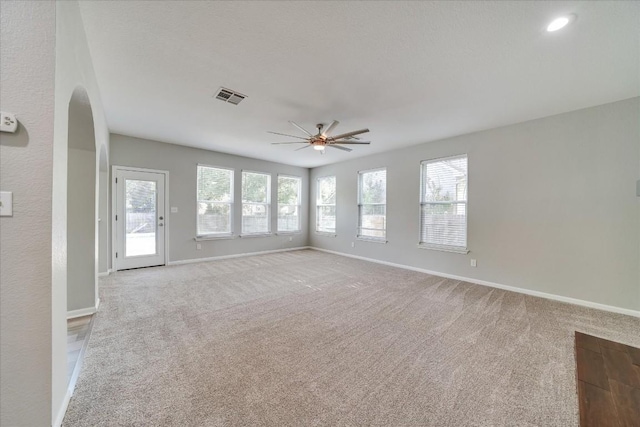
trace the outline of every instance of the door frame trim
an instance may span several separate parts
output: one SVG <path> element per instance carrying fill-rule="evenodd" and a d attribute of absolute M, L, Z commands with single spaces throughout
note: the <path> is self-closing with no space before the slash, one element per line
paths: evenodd
<path fill-rule="evenodd" d="M 170 261 L 169 246 L 170 209 L 169 196 L 169 181 L 170 175 L 170 171 L 117 165 L 111 165 L 111 206 L 110 210 L 111 240 L 111 268 L 113 272 L 117 271 L 116 253 L 117 251 L 117 229 L 115 221 L 117 202 L 117 191 L 116 182 L 117 172 L 121 171 L 142 172 L 162 174 L 165 176 L 164 194 L 164 208 L 165 216 L 164 231 L 165 235 L 164 237 L 165 265 L 169 265 Z"/>

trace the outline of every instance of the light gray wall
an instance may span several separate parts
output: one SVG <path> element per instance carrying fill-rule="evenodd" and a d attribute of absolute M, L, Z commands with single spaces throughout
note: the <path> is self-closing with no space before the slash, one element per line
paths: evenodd
<path fill-rule="evenodd" d="M 77 1 L 55 2 L 55 104 L 53 146 L 53 194 L 51 207 L 52 213 L 52 242 L 48 259 L 51 263 L 52 279 L 49 287 L 51 291 L 51 325 L 50 366 L 52 366 L 51 385 L 47 390 L 51 399 L 51 412 L 50 417 L 52 424 L 61 421 L 67 389 L 67 324 L 67 197 L 68 117 L 69 103 L 73 92 L 80 87 L 86 90 L 91 107 L 94 122 L 96 153 L 104 148 L 108 154 L 109 134 L 101 99 L 87 43 L 82 20 Z M 94 262 L 97 267 L 97 251 L 94 251 Z M 34 59 L 30 66 L 38 65 L 38 60 Z M 24 91 L 32 91 L 31 87 L 24 87 Z M 94 227 L 97 236 L 98 227 Z M 97 226 L 97 214 L 95 220 Z"/>
<path fill-rule="evenodd" d="M 169 197 L 170 205 L 178 208 L 178 213 L 167 213 L 169 220 L 169 261 L 177 261 L 297 247 L 308 245 L 308 169 L 227 154 L 130 137 L 113 133 L 110 138 L 111 150 L 110 157 L 112 165 L 137 167 L 170 171 Z M 276 229 L 277 176 L 278 173 L 302 177 L 302 205 L 301 220 L 302 232 L 294 235 L 274 235 L 267 237 L 238 238 L 227 240 L 201 241 L 202 249 L 197 251 L 194 239 L 196 232 L 196 168 L 197 164 L 234 168 L 234 198 L 235 202 L 234 223 L 236 236 L 240 232 L 241 218 L 241 174 L 242 170 L 272 173 L 271 184 L 272 203 L 271 228 L 274 233 Z"/>
<path fill-rule="evenodd" d="M 640 278 L 638 267 L 640 236 L 639 203 L 635 194 L 635 184 L 640 175 L 638 164 L 640 153 L 640 98 L 627 100 L 505 127 L 475 133 L 345 162 L 312 169 L 310 191 L 312 199 L 310 240 L 312 246 L 430 270 L 634 310 L 640 309 Z M 469 163 L 468 210 L 468 255 L 418 249 L 419 209 L 420 161 L 464 153 L 468 154 Z M 355 240 L 357 222 L 357 170 L 387 167 L 387 245 Z M 327 175 L 337 175 L 337 238 L 314 233 L 316 178 Z M 470 258 L 477 259 L 477 268 L 470 267 Z"/>
<path fill-rule="evenodd" d="M 96 212 L 96 154 L 95 133 L 91 106 L 85 89 L 78 88 L 74 92 L 69 104 L 68 145 L 67 200 L 67 311 L 95 308 L 96 292 L 95 242 Z"/>
<path fill-rule="evenodd" d="M 91 308 L 95 306 L 95 268 L 94 259 L 95 237 L 95 151 L 75 149 L 69 149 L 68 160 L 68 187 L 67 228 L 68 234 L 67 243 L 68 247 L 67 252 L 68 269 L 67 282 L 67 311 Z M 74 133 L 70 123 L 70 136 Z M 94 144 L 93 137 L 90 144 Z"/>
<path fill-rule="evenodd" d="M 0 425 L 15 426 L 44 426 L 60 420 L 67 390 L 66 330 L 67 304 L 67 193 L 68 111 L 71 94 L 78 85 L 85 85 L 91 101 L 96 130 L 96 145 L 108 147 L 108 133 L 77 2 L 0 2 L 0 69 L 1 74 L 0 99 L 2 110 L 15 113 L 20 121 L 20 128 L 17 134 L 0 134 L 0 183 L 2 190 L 14 192 L 14 216 L 0 218 Z"/>
<path fill-rule="evenodd" d="M 20 123 L 16 134 L 0 133 L 0 190 L 13 192 L 13 217 L 0 217 L 0 426 L 45 426 L 50 424 L 51 416 L 51 255 L 52 145 L 54 130 L 55 6 L 54 2 L 0 2 L 0 106 L 2 110 L 15 113 Z"/>
<path fill-rule="evenodd" d="M 109 175 L 108 170 L 99 170 L 99 200 L 98 204 L 99 210 L 98 217 L 99 215 L 99 263 L 98 272 L 103 273 L 107 273 L 109 266 L 109 260 L 110 248 L 109 244 L 110 240 L 109 229 L 109 206 L 108 202 L 109 198 Z"/>

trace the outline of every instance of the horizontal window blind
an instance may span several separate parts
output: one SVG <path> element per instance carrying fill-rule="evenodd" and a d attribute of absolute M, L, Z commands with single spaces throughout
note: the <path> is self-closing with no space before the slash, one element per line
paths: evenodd
<path fill-rule="evenodd" d="M 467 244 L 467 168 L 468 164 L 467 155 L 424 161 L 421 165 L 421 189 L 420 244 L 429 247 L 458 250 L 466 250 Z"/>
<path fill-rule="evenodd" d="M 316 189 L 317 193 L 316 202 L 316 232 L 335 233 L 336 229 L 336 176 L 328 176 L 326 177 L 317 178 L 317 185 Z"/>
<path fill-rule="evenodd" d="M 246 235 L 251 234 L 266 234 L 270 232 L 270 188 L 271 176 L 267 174 L 243 171 L 242 174 L 242 222 L 241 233 Z"/>
<path fill-rule="evenodd" d="M 197 236 L 204 236 L 232 234 L 233 202 L 233 170 L 197 165 Z"/>
<path fill-rule="evenodd" d="M 279 232 L 296 232 L 301 230 L 300 220 L 301 202 L 301 178 L 297 177 L 282 176 L 278 176 L 278 211 L 277 228 Z"/>
<path fill-rule="evenodd" d="M 365 171 L 359 172 L 358 187 L 359 222 L 358 229 L 358 237 L 377 239 L 381 240 L 386 238 L 386 169 L 379 169 L 377 170 Z"/>

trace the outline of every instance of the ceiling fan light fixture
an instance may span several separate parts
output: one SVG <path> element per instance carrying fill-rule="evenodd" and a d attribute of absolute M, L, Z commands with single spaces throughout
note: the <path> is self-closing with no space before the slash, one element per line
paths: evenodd
<path fill-rule="evenodd" d="M 562 16 L 555 19 L 547 26 L 547 32 L 554 32 L 559 30 L 571 23 L 575 20 L 576 15 L 572 14 Z"/>
<path fill-rule="evenodd" d="M 318 133 L 313 135 L 305 129 L 293 121 L 289 122 L 309 137 L 304 137 L 269 131 L 267 132 L 273 134 L 286 136 L 302 140 L 302 141 L 272 142 L 272 144 L 307 144 L 295 150 L 298 151 L 312 146 L 314 150 L 324 155 L 327 146 L 344 151 L 351 152 L 353 149 L 342 146 L 342 144 L 354 145 L 356 144 L 369 145 L 370 141 L 361 141 L 355 136 L 369 132 L 369 129 L 362 129 L 345 133 L 338 135 L 330 135 L 332 130 L 337 126 L 339 122 L 334 120 L 330 126 L 323 132 L 324 124 L 317 124 Z M 354 138 L 357 142 L 352 141 Z"/>

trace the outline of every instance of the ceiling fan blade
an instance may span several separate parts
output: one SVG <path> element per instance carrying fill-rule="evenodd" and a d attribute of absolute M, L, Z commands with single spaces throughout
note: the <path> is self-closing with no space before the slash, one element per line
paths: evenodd
<path fill-rule="evenodd" d="M 345 151 L 351 152 L 352 150 L 352 149 L 344 147 L 337 145 L 331 145 L 327 144 L 326 147 L 330 147 L 338 149 Z"/>
<path fill-rule="evenodd" d="M 335 120 L 334 119 L 330 126 L 324 130 L 321 135 L 328 136 L 331 132 L 339 123 L 339 121 Z"/>
<path fill-rule="evenodd" d="M 342 140 L 338 141 L 331 141 L 328 143 L 333 144 L 353 144 L 351 145 L 362 144 L 367 145 L 371 143 L 370 141 L 359 141 L 357 142 L 353 141 L 349 141 Z"/>
<path fill-rule="evenodd" d="M 337 140 L 348 137 L 361 134 L 364 133 L 369 132 L 369 129 L 362 129 L 360 130 L 354 131 L 338 135 L 332 137 L 331 139 L 333 140 Z"/>
<path fill-rule="evenodd" d="M 307 140 L 307 138 L 302 137 L 298 136 L 285 134 L 276 132 L 268 131 L 266 132 L 269 133 L 284 136 L 290 137 L 294 138 Z"/>
<path fill-rule="evenodd" d="M 274 142 L 270 143 L 273 145 L 286 144 L 301 144 L 299 143 L 306 144 L 310 144 L 306 141 L 295 141 L 291 142 Z"/>
<path fill-rule="evenodd" d="M 293 151 L 298 151 L 309 147 L 312 145 L 310 144 L 307 145 L 303 147 L 301 147 Z"/>
<path fill-rule="evenodd" d="M 312 134 L 294 122 L 293 121 L 289 121 L 291 124 L 299 129 L 309 136 L 313 136 Z"/>

